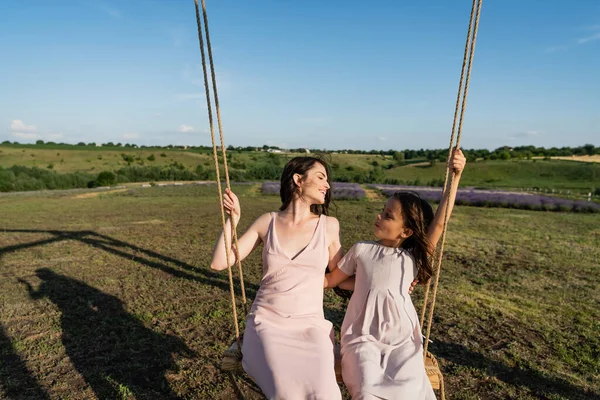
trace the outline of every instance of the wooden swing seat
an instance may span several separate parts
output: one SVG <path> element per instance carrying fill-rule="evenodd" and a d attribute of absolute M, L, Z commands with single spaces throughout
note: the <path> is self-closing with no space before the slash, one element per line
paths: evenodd
<path fill-rule="evenodd" d="M 223 371 L 236 373 L 243 372 L 242 361 L 242 354 L 238 347 L 237 341 L 234 341 L 230 347 L 224 352 L 221 364 L 221 368 Z M 434 390 L 439 390 L 443 385 L 443 376 L 441 372 L 437 361 L 433 355 L 428 351 L 425 360 L 425 370 L 432 386 Z M 335 371 L 337 382 L 342 383 L 342 376 L 341 361 L 340 348 L 339 344 L 334 346 L 335 364 Z"/>

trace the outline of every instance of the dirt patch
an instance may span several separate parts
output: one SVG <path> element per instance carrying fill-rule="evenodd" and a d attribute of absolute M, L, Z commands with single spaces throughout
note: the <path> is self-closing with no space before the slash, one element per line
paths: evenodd
<path fill-rule="evenodd" d="M 161 220 L 155 219 L 151 219 L 153 220 L 140 221 L 134 222 L 131 224 L 136 224 L 143 225 L 147 224 L 151 225 L 162 224 L 166 222 Z"/>
<path fill-rule="evenodd" d="M 92 198 L 97 197 L 102 194 L 110 194 L 127 191 L 129 189 L 116 189 L 118 190 L 114 190 L 98 192 L 85 193 L 74 196 L 73 198 L 78 199 L 88 198 Z"/>
<path fill-rule="evenodd" d="M 424 162 L 422 162 L 409 164 L 404 167 L 425 167 L 430 165 L 431 163 L 428 161 Z"/>
<path fill-rule="evenodd" d="M 583 162 L 595 162 L 600 163 L 600 155 L 582 155 L 578 156 L 572 155 L 574 156 L 552 156 L 551 159 L 556 160 L 576 161 Z M 533 159 L 541 159 L 544 157 L 533 157 Z"/>
<path fill-rule="evenodd" d="M 385 198 L 378 190 L 372 189 L 364 189 L 365 191 L 365 195 L 368 200 L 381 200 Z"/>

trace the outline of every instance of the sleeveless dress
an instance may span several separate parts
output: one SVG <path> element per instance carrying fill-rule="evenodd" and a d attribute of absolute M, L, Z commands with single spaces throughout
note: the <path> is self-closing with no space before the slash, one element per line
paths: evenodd
<path fill-rule="evenodd" d="M 343 379 L 353 399 L 385 399 L 436 400 L 435 395 L 425 371 L 423 356 L 423 345 L 417 313 L 408 292 L 409 288 L 417 273 L 415 262 L 411 254 L 404 249 L 387 247 L 374 242 L 359 242 L 352 247 L 337 266 L 346 274 L 351 275 L 356 274 L 355 289 L 348 306 L 341 330 L 341 346 Z"/>
<path fill-rule="evenodd" d="M 250 312 L 247 317 L 242 347 L 242 364 L 245 371 L 256 382 L 268 399 L 287 400 L 334 400 L 341 399 L 341 393 L 336 381 L 334 369 L 333 325 L 323 317 L 323 282 L 325 270 L 329 259 L 326 236 L 326 216 L 321 215 L 309 244 L 296 257 L 290 257 L 280 248 L 275 227 L 275 213 L 272 213 L 269 227 L 265 240 L 262 254 L 263 262 L 263 278 Z"/>

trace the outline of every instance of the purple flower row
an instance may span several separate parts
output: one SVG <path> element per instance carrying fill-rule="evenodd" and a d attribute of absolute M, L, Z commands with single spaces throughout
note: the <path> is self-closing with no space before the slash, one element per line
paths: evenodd
<path fill-rule="evenodd" d="M 516 208 L 538 210 L 566 211 L 589 212 L 600 212 L 600 204 L 579 200 L 574 200 L 535 194 L 503 191 L 464 189 L 459 189 L 456 198 L 456 204 L 478 206 Z M 418 193 L 424 200 L 437 202 L 441 199 L 442 188 L 390 185 L 368 185 L 373 188 L 378 189 L 386 196 L 391 196 L 394 192 L 402 190 L 409 190 Z"/>
<path fill-rule="evenodd" d="M 333 182 L 332 185 L 333 191 L 333 195 L 334 199 L 360 199 L 364 198 L 366 194 L 364 190 L 360 185 L 356 183 L 338 182 Z M 280 182 L 264 182 L 262 186 L 262 190 L 263 194 L 275 195 L 279 194 L 280 188 Z"/>

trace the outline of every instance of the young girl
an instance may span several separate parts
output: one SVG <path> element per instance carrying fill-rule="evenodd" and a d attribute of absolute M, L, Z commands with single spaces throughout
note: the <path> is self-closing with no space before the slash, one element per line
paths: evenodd
<path fill-rule="evenodd" d="M 451 196 L 448 217 L 452 210 L 458 184 L 456 181 L 453 189 L 444 193 L 435 216 L 430 205 L 413 192 L 396 192 L 387 202 L 375 222 L 374 233 L 379 241 L 364 241 L 354 244 L 335 269 L 326 276 L 326 287 L 334 287 L 355 274 L 355 287 L 341 329 L 341 346 L 343 379 L 353 399 L 391 399 L 436 400 L 424 367 L 422 338 L 417 313 L 408 293 L 413 279 L 425 282 L 432 274 L 430 258 L 442 233 L 447 197 Z M 461 151 L 456 148 L 450 161 L 456 180 L 460 179 L 466 160 Z"/>

